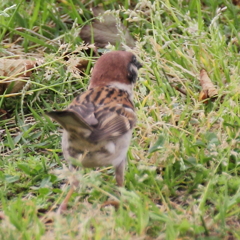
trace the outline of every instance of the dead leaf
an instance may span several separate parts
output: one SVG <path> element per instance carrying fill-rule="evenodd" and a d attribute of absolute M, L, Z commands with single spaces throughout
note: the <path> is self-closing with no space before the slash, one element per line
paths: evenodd
<path fill-rule="evenodd" d="M 0 220 L 2 220 L 6 218 L 5 214 L 3 214 L 5 213 L 1 211 L 0 214 Z"/>
<path fill-rule="evenodd" d="M 92 44 L 88 45 L 80 46 L 73 51 L 73 52 L 66 51 L 63 55 L 64 56 L 63 60 L 67 62 L 65 64 L 67 68 L 67 71 L 79 77 L 79 75 L 82 75 L 83 76 L 86 69 L 87 69 L 89 62 L 89 57 L 94 57 L 99 57 L 99 53 L 97 52 L 97 48 L 93 45 L 95 44 Z M 87 57 L 80 57 L 80 52 L 87 56 L 89 56 Z"/>
<path fill-rule="evenodd" d="M 94 9 L 93 7 L 93 16 L 96 17 L 101 16 L 102 20 L 101 22 L 97 19 L 93 20 L 93 21 L 90 25 L 86 25 L 82 28 L 80 32 L 80 36 L 85 42 L 86 43 L 92 43 L 92 38 L 96 47 L 103 48 L 109 44 L 109 43 L 114 46 L 115 46 L 124 42 L 127 46 L 132 47 L 136 46 L 135 45 L 134 39 L 133 39 L 128 30 L 121 22 L 119 23 L 117 18 L 115 17 L 113 13 L 109 12 L 106 13 L 103 8 L 99 7 L 95 7 Z"/>
<path fill-rule="evenodd" d="M 72 73 L 75 74 L 79 75 L 83 75 L 83 74 L 87 68 L 89 61 L 89 60 L 73 55 L 70 55 L 70 54 L 63 59 L 66 60 L 67 70 L 67 71 Z"/>
<path fill-rule="evenodd" d="M 240 6 L 240 0 L 232 0 L 232 3 L 235 5 Z"/>
<path fill-rule="evenodd" d="M 5 110 L 4 109 L 0 109 L 0 120 L 5 120 L 9 118 L 10 118 L 10 117 L 9 113 Z"/>
<path fill-rule="evenodd" d="M 103 208 L 107 206 L 112 206 L 117 210 L 119 208 L 120 204 L 118 201 L 110 200 L 106 201 L 101 205 L 101 208 Z"/>
<path fill-rule="evenodd" d="M 209 98 L 213 99 L 217 97 L 218 93 L 217 89 L 214 86 L 205 69 L 201 69 L 200 74 L 200 83 L 202 87 L 202 90 L 199 95 L 199 101 L 204 101 L 205 99 Z"/>
<path fill-rule="evenodd" d="M 3 94 L 8 88 L 9 93 L 15 93 L 19 91 L 25 86 L 26 82 L 26 80 L 28 80 L 32 73 L 32 71 L 28 71 L 31 69 L 35 67 L 36 63 L 37 62 L 26 59 L 9 59 L 1 58 L 0 61 L 0 76 L 5 77 L 7 78 L 4 78 L 0 79 L 0 94 Z"/>
<path fill-rule="evenodd" d="M 201 90 L 200 94 L 199 95 L 199 101 L 203 101 L 208 98 L 207 91 Z"/>
<path fill-rule="evenodd" d="M 75 66 L 81 74 L 82 73 L 86 70 L 86 69 L 88 65 L 89 61 L 85 59 L 78 59 L 78 60 Z"/>

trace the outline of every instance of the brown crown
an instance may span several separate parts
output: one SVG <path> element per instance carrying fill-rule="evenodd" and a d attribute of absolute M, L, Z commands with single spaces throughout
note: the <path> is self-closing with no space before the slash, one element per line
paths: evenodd
<path fill-rule="evenodd" d="M 136 61 L 136 59 L 135 55 L 130 52 L 122 51 L 112 51 L 101 56 L 96 62 L 93 70 L 91 79 L 90 80 L 90 88 L 98 86 L 105 86 L 111 83 L 112 82 L 119 82 L 127 84 L 131 84 L 131 78 L 129 78 L 130 72 L 130 64 L 132 64 L 139 68 L 141 67 L 141 64 Z"/>

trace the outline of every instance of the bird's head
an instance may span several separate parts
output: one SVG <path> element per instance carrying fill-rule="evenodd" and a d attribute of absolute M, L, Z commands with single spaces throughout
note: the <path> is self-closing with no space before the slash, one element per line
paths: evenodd
<path fill-rule="evenodd" d="M 142 67 L 142 65 L 138 61 L 136 57 L 133 53 L 124 51 L 112 51 L 101 56 L 96 62 L 91 76 L 89 88 L 92 88 L 102 86 L 110 86 L 122 89 L 128 91 L 132 92 L 132 85 L 136 82 L 138 74 L 138 69 Z"/>

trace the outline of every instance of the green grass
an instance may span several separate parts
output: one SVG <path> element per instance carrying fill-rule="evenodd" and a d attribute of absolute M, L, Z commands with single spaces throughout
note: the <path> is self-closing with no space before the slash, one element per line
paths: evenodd
<path fill-rule="evenodd" d="M 2 58 L 19 55 L 23 58 L 35 58 L 45 60 L 27 82 L 29 87 L 16 94 L 6 93 L 0 96 L 0 108 L 8 111 L 11 117 L 0 121 L 0 214 L 6 215 L 0 222 L 0 239 L 179 239 L 239 239 L 240 201 L 240 113 L 239 102 L 240 98 L 239 83 L 240 78 L 239 51 L 240 9 L 229 1 L 199 0 L 179 1 L 173 0 L 149 1 L 147 6 L 141 1 L 131 7 L 127 1 L 121 2 L 128 11 L 121 8 L 120 15 L 137 41 L 134 51 L 143 64 L 138 82 L 135 87 L 135 103 L 138 119 L 128 156 L 129 160 L 125 180 L 125 188 L 117 188 L 115 184 L 114 172 L 111 167 L 94 170 L 82 169 L 75 173 L 69 171 L 61 152 L 61 133 L 59 125 L 44 115 L 45 111 L 65 108 L 75 96 L 86 89 L 91 69 L 95 60 L 86 54 L 81 40 L 78 34 L 82 26 L 92 19 L 90 8 L 99 4 L 103 1 L 39 1 L 10 1 L 0 2 L 0 52 Z M 198 101 L 198 96 L 200 91 L 199 74 L 202 68 L 206 69 L 214 84 L 219 89 L 219 96 L 216 101 L 205 104 Z M 75 176 L 81 181 L 80 187 L 72 196 L 67 213 L 60 216 L 56 214 L 57 207 L 67 193 L 68 187 L 67 182 L 71 182 Z M 73 61 L 75 57 L 91 60 L 84 75 L 77 74 L 69 63 L 64 60 L 65 55 L 74 51 L 79 54 L 69 56 Z M 120 203 L 118 210 L 111 206 L 101 208 L 106 200 L 114 200 Z M 114 1 L 104 1 L 103 5 L 105 9 L 120 9 Z M 185 95 L 176 90 L 173 84 L 186 91 Z M 221 12 L 218 8 L 225 6 L 228 8 Z"/>

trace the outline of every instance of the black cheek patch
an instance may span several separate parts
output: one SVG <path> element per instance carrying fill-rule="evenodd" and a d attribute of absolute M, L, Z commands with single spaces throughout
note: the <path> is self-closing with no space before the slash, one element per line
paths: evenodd
<path fill-rule="evenodd" d="M 137 73 L 132 65 L 134 64 L 132 63 L 130 63 L 128 67 L 128 78 L 131 83 L 135 83 L 137 79 Z"/>

